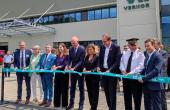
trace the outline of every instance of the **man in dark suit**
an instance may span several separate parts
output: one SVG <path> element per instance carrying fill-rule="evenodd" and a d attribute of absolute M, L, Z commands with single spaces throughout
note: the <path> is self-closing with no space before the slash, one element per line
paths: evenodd
<path fill-rule="evenodd" d="M 26 43 L 24 41 L 20 41 L 22 42 L 19 42 L 19 48 L 18 50 L 14 52 L 14 67 L 18 69 L 24 69 L 28 66 L 29 66 L 31 54 L 32 54 L 30 50 L 25 49 L 25 47 Z M 18 85 L 17 94 L 18 96 L 17 97 L 16 104 L 20 103 L 22 99 L 22 86 L 23 78 L 25 78 L 26 88 L 27 93 L 26 100 L 25 104 L 29 104 L 30 97 L 31 93 L 30 84 L 30 78 L 29 74 L 25 72 L 26 73 L 20 73 L 18 72 L 16 73 L 17 77 L 17 85 L 18 83 L 17 87 Z"/>
<path fill-rule="evenodd" d="M 162 74 L 162 70 L 163 60 L 162 55 L 158 52 L 156 50 L 154 46 L 155 46 L 155 42 L 153 39 L 149 39 L 145 41 L 145 47 L 148 55 L 147 56 L 145 60 L 144 67 L 144 68 L 141 73 L 144 77 L 138 81 L 141 83 L 143 83 L 144 99 L 145 110 L 162 110 L 161 97 L 161 92 L 163 89 L 163 85 L 162 83 L 154 82 L 150 82 L 149 80 L 154 78 L 156 77 L 160 77 Z"/>
<path fill-rule="evenodd" d="M 162 74 L 163 72 L 162 76 L 165 77 L 167 76 L 167 61 L 168 55 L 166 51 L 161 49 L 161 42 L 157 40 L 155 40 L 155 47 L 158 52 L 162 55 L 163 59 L 163 68 L 162 72 L 163 70 Z M 161 97 L 162 101 L 161 100 L 162 104 L 162 110 L 167 110 L 167 104 L 166 97 L 166 93 L 165 88 L 166 90 L 166 84 L 164 84 L 164 88 L 161 93 Z"/>
<path fill-rule="evenodd" d="M 83 46 L 80 46 L 78 41 L 79 41 L 78 37 L 74 36 L 71 38 L 71 42 L 72 46 L 69 50 L 69 57 L 68 66 L 67 64 L 66 69 L 72 70 L 80 72 L 84 71 L 83 70 L 83 65 L 85 54 L 85 50 Z M 79 106 L 78 110 L 82 110 L 83 109 L 84 101 L 84 76 L 82 75 L 83 76 L 76 74 L 71 74 L 71 80 L 70 97 L 70 103 L 68 107 L 68 109 L 70 109 L 74 108 L 74 103 L 75 93 L 77 81 L 78 81 L 78 83 L 80 94 Z"/>
<path fill-rule="evenodd" d="M 111 39 L 108 34 L 104 34 L 102 37 L 102 40 L 103 44 L 100 48 L 99 59 L 99 66 L 98 71 L 105 72 L 111 72 L 116 73 L 119 67 L 121 53 L 120 51 L 120 47 L 117 45 L 113 43 L 112 43 Z M 106 98 L 108 107 L 109 107 L 109 110 L 116 110 L 116 94 L 117 82 L 117 78 L 110 77 L 104 76 L 103 75 L 102 80 L 103 84 Z"/>
<path fill-rule="evenodd" d="M 168 50 L 167 61 L 167 77 L 170 77 L 170 46 Z M 169 83 L 166 91 L 169 92 L 170 90 L 170 85 Z"/>

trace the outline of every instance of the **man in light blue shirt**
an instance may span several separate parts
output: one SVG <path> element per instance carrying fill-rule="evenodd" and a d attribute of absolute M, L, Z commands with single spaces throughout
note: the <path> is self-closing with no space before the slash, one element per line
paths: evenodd
<path fill-rule="evenodd" d="M 11 56 L 10 51 L 7 51 L 7 53 L 4 57 L 4 66 L 3 64 L 4 68 L 10 68 L 12 63 L 13 63 L 13 59 L 14 59 L 12 55 Z M 10 76 L 10 72 L 5 72 L 5 77 L 7 77 L 7 73 L 9 78 Z"/>

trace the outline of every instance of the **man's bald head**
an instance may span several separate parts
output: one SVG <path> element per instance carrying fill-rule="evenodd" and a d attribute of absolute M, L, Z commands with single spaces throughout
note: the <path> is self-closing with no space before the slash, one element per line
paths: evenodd
<path fill-rule="evenodd" d="M 71 39 L 71 43 L 73 47 L 77 47 L 79 44 L 79 38 L 77 36 L 73 36 Z"/>

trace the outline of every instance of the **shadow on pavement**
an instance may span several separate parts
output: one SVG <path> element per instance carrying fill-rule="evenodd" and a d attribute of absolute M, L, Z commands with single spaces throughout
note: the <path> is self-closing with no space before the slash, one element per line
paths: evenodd
<path fill-rule="evenodd" d="M 10 100 L 8 103 L 1 105 L 0 106 L 0 110 L 57 110 L 54 108 L 46 108 L 42 106 L 42 107 L 39 106 L 35 104 L 31 103 L 29 105 L 21 104 L 15 104 L 14 102 L 10 102 Z"/>

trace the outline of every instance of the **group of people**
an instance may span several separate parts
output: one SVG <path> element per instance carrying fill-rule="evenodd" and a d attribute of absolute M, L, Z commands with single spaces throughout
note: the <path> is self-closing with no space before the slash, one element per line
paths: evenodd
<path fill-rule="evenodd" d="M 132 96 L 134 100 L 134 110 L 140 110 L 141 106 L 142 92 L 144 95 L 144 102 L 145 110 L 167 110 L 167 107 L 164 84 L 155 82 L 148 81 L 151 79 L 157 77 L 162 76 L 164 64 L 165 64 L 164 56 L 164 52 L 159 48 L 160 42 L 153 39 L 147 39 L 144 43 L 146 49 L 145 53 L 138 49 L 137 41 L 140 39 L 134 38 L 127 40 L 128 44 L 126 51 L 121 52 L 120 48 L 117 44 L 113 43 L 111 39 L 107 33 L 102 36 L 102 44 L 99 49 L 95 44 L 89 44 L 86 48 L 79 44 L 79 40 L 77 36 L 73 36 L 71 39 L 71 45 L 72 45 L 69 49 L 69 51 L 64 43 L 59 44 L 56 54 L 51 53 L 52 48 L 50 44 L 45 45 L 44 53 L 40 54 L 40 46 L 36 45 L 32 47 L 32 52 L 25 48 L 27 44 L 23 41 L 19 42 L 19 49 L 15 51 L 13 55 L 14 63 L 14 67 L 18 69 L 31 69 L 54 70 L 69 70 L 88 73 L 93 72 L 108 72 L 126 75 L 136 75 L 140 74 L 144 76 L 142 79 L 137 80 L 123 79 L 123 90 L 124 94 L 125 110 L 133 110 L 132 101 Z M 25 104 L 29 104 L 31 95 L 31 88 L 32 92 L 33 101 L 38 102 L 41 98 L 42 101 L 38 104 L 41 106 L 50 107 L 53 100 L 54 107 L 58 108 L 62 106 L 65 109 L 69 110 L 74 108 L 74 104 L 76 88 L 77 82 L 78 84 L 80 94 L 79 98 L 79 106 L 78 110 L 83 110 L 84 102 L 85 98 L 84 87 L 84 79 L 87 87 L 89 101 L 91 108 L 90 110 L 97 110 L 99 94 L 99 85 L 101 76 L 97 75 L 87 74 L 89 75 L 55 73 L 57 74 L 42 72 L 44 73 L 21 73 L 17 72 L 17 83 L 18 87 L 17 92 L 17 97 L 16 104 L 20 103 L 22 100 L 22 85 L 23 79 L 25 79 L 27 95 L 26 93 L 26 100 Z M 109 110 L 116 110 L 116 93 L 118 78 L 106 76 L 102 76 L 102 84 L 105 93 L 107 104 Z M 40 99 L 37 97 L 36 90 L 36 82 L 38 81 L 40 89 Z M 69 78 L 71 83 L 70 88 L 70 99 L 68 104 L 69 84 Z M 54 87 L 53 85 L 53 78 L 54 79 Z M 53 93 L 53 86 L 55 91 Z"/>

